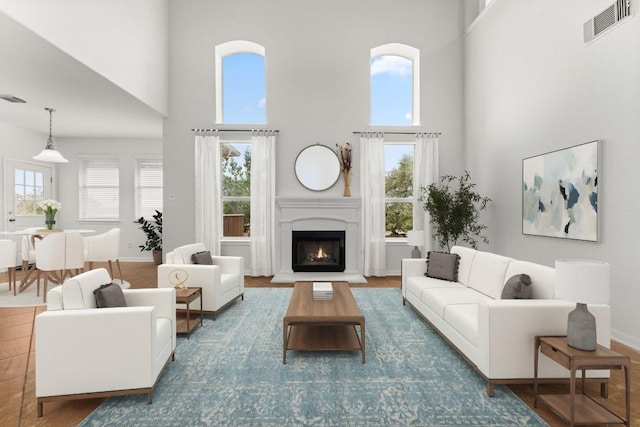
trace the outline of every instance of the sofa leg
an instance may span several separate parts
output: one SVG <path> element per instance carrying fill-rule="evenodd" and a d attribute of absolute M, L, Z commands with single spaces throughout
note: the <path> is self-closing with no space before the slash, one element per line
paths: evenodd
<path fill-rule="evenodd" d="M 403 302 L 402 300 L 403 306 L 406 305 L 406 298 L 403 297 Z"/>
<path fill-rule="evenodd" d="M 487 394 L 489 397 L 493 397 L 494 395 L 494 389 L 493 384 L 489 379 L 487 382 Z"/>
<path fill-rule="evenodd" d="M 152 395 L 153 391 L 149 391 L 148 396 L 148 402 L 146 403 L 151 404 L 152 404 L 152 397 L 153 399 Z"/>
<path fill-rule="evenodd" d="M 37 415 L 38 417 L 42 417 L 43 415 L 43 402 L 39 400 L 38 399 L 37 406 Z"/>

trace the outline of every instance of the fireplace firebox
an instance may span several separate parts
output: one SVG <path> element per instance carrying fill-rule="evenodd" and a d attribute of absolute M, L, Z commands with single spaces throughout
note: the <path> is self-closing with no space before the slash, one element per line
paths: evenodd
<path fill-rule="evenodd" d="M 345 231 L 292 231 L 292 267 L 294 272 L 344 272 L 345 268 Z"/>

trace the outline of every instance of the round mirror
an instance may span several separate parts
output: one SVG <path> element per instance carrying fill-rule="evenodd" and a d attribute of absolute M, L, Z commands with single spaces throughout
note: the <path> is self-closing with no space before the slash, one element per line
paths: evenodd
<path fill-rule="evenodd" d="M 333 186 L 339 178 L 341 167 L 337 154 L 329 147 L 317 144 L 304 148 L 298 155 L 295 162 L 295 171 L 297 178 L 302 185 L 308 189 L 315 191 L 320 191 L 325 190 Z"/>

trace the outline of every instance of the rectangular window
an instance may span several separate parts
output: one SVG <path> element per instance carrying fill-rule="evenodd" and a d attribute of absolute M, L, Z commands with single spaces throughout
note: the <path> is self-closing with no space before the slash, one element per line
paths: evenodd
<path fill-rule="evenodd" d="M 246 237 L 250 236 L 251 160 L 251 144 L 247 142 L 221 142 L 221 156 L 223 160 L 222 194 L 223 212 L 223 237 Z"/>
<path fill-rule="evenodd" d="M 414 172 L 414 144 L 400 143 L 386 143 L 385 148 L 385 228 L 387 238 L 406 237 L 406 232 L 413 229 L 413 218 L 414 190 L 413 180 Z"/>
<path fill-rule="evenodd" d="M 37 215 L 36 209 L 39 202 L 44 199 L 44 173 L 33 170 L 19 169 L 15 168 L 14 180 L 15 202 L 14 206 L 15 215 L 20 216 L 24 216 Z"/>
<path fill-rule="evenodd" d="M 82 161 L 79 175 L 79 215 L 81 220 L 97 220 L 106 219 L 110 220 L 119 219 L 119 164 L 117 159 L 84 159 Z"/>
<path fill-rule="evenodd" d="M 143 217 L 150 218 L 154 215 L 156 210 L 163 211 L 163 166 L 162 159 L 138 159 L 136 164 L 135 187 L 135 206 L 136 218 Z"/>

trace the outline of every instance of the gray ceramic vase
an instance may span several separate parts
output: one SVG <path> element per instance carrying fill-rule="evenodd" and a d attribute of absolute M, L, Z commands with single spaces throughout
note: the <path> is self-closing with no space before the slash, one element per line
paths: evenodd
<path fill-rule="evenodd" d="M 586 303 L 577 303 L 576 308 L 568 314 L 567 339 L 568 345 L 575 348 L 586 351 L 594 351 L 597 345 L 596 332 L 596 324 L 595 317 L 588 311 Z"/>

